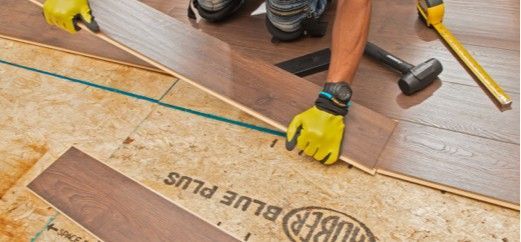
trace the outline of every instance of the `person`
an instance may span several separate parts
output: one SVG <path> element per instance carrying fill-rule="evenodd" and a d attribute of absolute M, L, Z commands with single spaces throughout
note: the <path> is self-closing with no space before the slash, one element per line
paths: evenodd
<path fill-rule="evenodd" d="M 314 105 L 305 111 L 295 116 L 289 125 L 286 137 L 286 148 L 290 150 L 297 149 L 325 164 L 332 164 L 337 161 L 339 156 L 345 129 L 344 120 L 348 112 L 353 92 L 351 86 L 367 40 L 371 10 L 371 0 L 338 0 L 336 14 L 332 32 L 331 55 L 331 60 L 326 82 Z M 324 12 L 328 4 L 328 0 L 267 0 L 266 23 L 269 32 L 276 38 L 283 41 L 291 41 L 309 34 Z M 44 4 L 44 15 L 47 22 L 73 33 L 79 30 L 74 21 L 82 20 L 88 24 L 95 22 L 88 4 L 88 0 L 46 0 Z M 240 8 L 245 0 L 191 0 L 191 5 L 196 8 L 201 16 L 211 22 L 223 21 Z"/>

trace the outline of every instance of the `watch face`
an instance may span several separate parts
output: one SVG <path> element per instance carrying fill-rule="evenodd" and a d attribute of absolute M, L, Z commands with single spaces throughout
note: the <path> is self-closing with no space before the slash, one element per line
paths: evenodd
<path fill-rule="evenodd" d="M 345 101 L 349 100 L 352 94 L 351 89 L 346 86 L 343 86 L 343 87 L 339 89 L 337 93 L 335 93 L 336 98 L 341 99 L 339 100 Z"/>

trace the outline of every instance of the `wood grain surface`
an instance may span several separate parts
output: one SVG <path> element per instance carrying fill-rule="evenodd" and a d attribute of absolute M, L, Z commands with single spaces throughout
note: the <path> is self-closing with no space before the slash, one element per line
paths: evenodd
<path fill-rule="evenodd" d="M 396 84 L 398 75 L 379 63 L 363 58 L 354 83 L 355 101 L 380 113 L 401 121 L 400 128 L 394 132 L 393 139 L 400 140 L 406 130 L 427 130 L 423 133 L 424 139 L 457 140 L 460 145 L 472 150 L 485 150 L 493 146 L 502 151 L 503 146 L 519 146 L 519 33 L 519 1 L 509 0 L 494 1 L 446 0 L 446 10 L 445 23 L 474 56 L 514 99 L 512 110 L 500 111 L 440 39 L 434 30 L 427 28 L 418 19 L 414 5 L 416 0 L 374 0 L 369 39 L 375 43 L 415 65 L 431 57 L 437 57 L 444 64 L 444 71 L 437 82 L 412 97 L 401 95 Z M 248 16 L 263 0 L 250 0 L 228 21 L 218 24 L 189 20 L 186 16 L 186 1 L 143 0 L 149 5 L 200 31 L 210 34 L 224 41 L 248 56 L 252 56 L 274 63 L 330 46 L 330 30 L 324 38 L 307 38 L 291 43 L 271 43 L 269 33 L 264 29 L 264 16 Z M 427 146 L 416 146 L 413 152 L 424 155 L 412 156 L 405 152 L 406 142 L 399 146 L 389 146 L 386 150 L 386 156 L 379 159 L 383 163 L 382 172 L 401 175 L 396 177 L 417 182 L 413 177 L 423 179 L 416 174 L 399 171 L 389 171 L 387 159 L 401 161 L 402 165 L 410 160 L 412 166 L 424 163 L 446 164 L 434 167 L 437 174 L 455 174 L 450 170 L 453 158 L 452 153 L 432 149 Z M 509 170 L 497 167 L 497 162 L 474 163 L 464 159 L 469 170 L 483 171 L 481 175 L 483 181 L 491 180 L 504 181 L 497 188 L 512 187 L 515 194 L 520 194 L 514 189 L 520 185 L 512 181 L 511 175 L 519 165 L 519 150 L 509 149 L 509 152 L 495 153 L 495 159 L 507 161 L 513 168 Z M 497 198 L 497 201 L 512 201 L 516 206 L 520 201 L 513 201 L 509 196 L 501 197 L 495 188 L 486 189 L 478 184 L 472 189 L 473 183 L 462 184 L 449 177 L 443 180 L 441 176 L 431 183 L 427 175 L 421 184 L 436 187 L 456 188 L 453 192 L 478 199 L 485 197 Z M 321 85 L 325 79 L 326 71 L 305 78 Z M 471 181 L 475 175 L 470 173 L 459 173 L 459 181 Z M 334 4 L 328 14 L 331 20 L 334 14 Z M 402 152 L 389 152 L 394 147 Z M 503 173 L 486 172 L 500 169 Z M 94 44 L 107 45 L 97 40 Z M 421 161 L 411 160 L 415 157 Z M 34 31 L 26 28 L 26 32 Z"/>
<path fill-rule="evenodd" d="M 75 148 L 73 146 L 28 185 L 29 188 L 56 208 L 104 241 L 239 241 L 230 235 L 146 188 L 134 181 Z"/>
<path fill-rule="evenodd" d="M 379 172 L 386 173 L 394 173 L 389 175 L 407 176 L 428 181 L 435 184 L 443 184 L 448 187 L 462 189 L 470 194 L 463 194 L 472 197 L 471 193 L 497 199 L 506 202 L 503 206 L 519 209 L 520 170 L 519 163 L 519 146 L 512 144 L 456 133 L 440 129 L 413 124 L 405 122 L 401 122 L 396 128 L 398 135 L 393 136 L 381 156 L 378 164 Z"/>

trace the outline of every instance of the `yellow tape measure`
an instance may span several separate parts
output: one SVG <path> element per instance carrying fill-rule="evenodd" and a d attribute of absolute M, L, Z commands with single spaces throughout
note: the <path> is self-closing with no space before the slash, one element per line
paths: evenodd
<path fill-rule="evenodd" d="M 495 98 L 502 106 L 507 106 L 511 104 L 512 100 L 473 57 L 448 29 L 442 24 L 445 8 L 444 4 L 442 0 L 418 0 L 417 8 L 420 15 L 428 26 L 433 26 L 440 35 L 457 55 Z"/>

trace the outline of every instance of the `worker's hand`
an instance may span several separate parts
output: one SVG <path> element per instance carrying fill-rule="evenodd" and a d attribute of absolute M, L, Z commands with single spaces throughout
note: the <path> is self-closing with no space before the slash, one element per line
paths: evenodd
<path fill-rule="evenodd" d="M 71 33 L 74 33 L 80 29 L 77 27 L 75 22 L 81 20 L 93 31 L 96 32 L 100 30 L 91 14 L 91 10 L 87 0 L 46 0 L 43 7 L 44 15 L 46 20 L 48 24 L 54 25 L 58 27 Z"/>
<path fill-rule="evenodd" d="M 351 89 L 347 83 L 327 83 L 324 89 L 321 93 L 314 106 L 294 117 L 288 128 L 287 135 L 286 146 L 288 150 L 292 150 L 296 147 L 307 155 L 328 165 L 336 162 L 339 156 L 345 127 L 344 122 L 344 117 L 347 113 L 350 105 Z"/>

